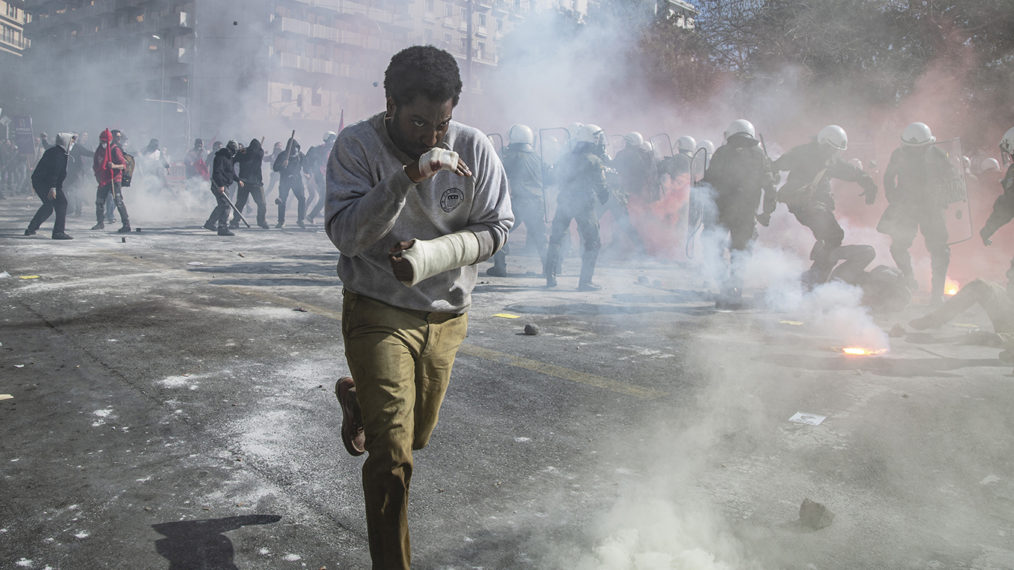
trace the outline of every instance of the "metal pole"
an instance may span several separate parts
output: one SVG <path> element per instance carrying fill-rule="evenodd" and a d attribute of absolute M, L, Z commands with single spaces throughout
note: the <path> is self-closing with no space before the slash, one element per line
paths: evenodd
<path fill-rule="evenodd" d="M 165 77 L 166 73 L 165 60 L 165 40 L 161 38 L 161 44 L 160 48 L 161 56 L 161 76 L 160 99 L 165 99 Z M 165 130 L 164 107 L 160 107 L 160 134 L 161 140 L 165 140 Z"/>

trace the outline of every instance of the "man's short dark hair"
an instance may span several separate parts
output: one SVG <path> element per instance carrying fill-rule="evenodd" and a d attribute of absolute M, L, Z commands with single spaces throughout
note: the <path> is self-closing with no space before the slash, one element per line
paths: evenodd
<path fill-rule="evenodd" d="M 386 96 L 391 97 L 397 105 L 409 104 L 420 94 L 435 102 L 441 102 L 451 99 L 453 105 L 457 105 L 462 88 L 462 84 L 456 60 L 450 53 L 432 46 L 413 46 L 399 52 L 393 56 L 385 73 L 384 87 Z"/>

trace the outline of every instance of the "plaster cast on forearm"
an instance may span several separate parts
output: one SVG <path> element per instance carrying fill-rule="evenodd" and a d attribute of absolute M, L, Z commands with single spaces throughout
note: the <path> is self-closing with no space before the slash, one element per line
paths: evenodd
<path fill-rule="evenodd" d="M 429 240 L 415 240 L 414 244 L 409 248 L 400 252 L 400 257 L 409 262 L 412 267 L 412 279 L 409 281 L 401 280 L 407 286 L 413 286 L 426 279 L 443 272 L 476 263 L 479 255 L 479 240 L 472 231 L 461 231 Z"/>

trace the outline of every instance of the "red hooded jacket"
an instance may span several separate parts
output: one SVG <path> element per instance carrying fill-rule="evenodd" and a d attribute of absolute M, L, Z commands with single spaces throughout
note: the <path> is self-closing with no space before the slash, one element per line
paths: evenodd
<path fill-rule="evenodd" d="M 93 160 L 93 170 L 97 181 L 100 186 L 108 185 L 112 182 L 122 182 L 123 169 L 112 169 L 111 165 L 126 165 L 126 160 L 122 151 L 118 145 L 112 143 L 112 135 L 108 128 L 100 134 L 100 141 L 107 144 L 96 149 Z"/>

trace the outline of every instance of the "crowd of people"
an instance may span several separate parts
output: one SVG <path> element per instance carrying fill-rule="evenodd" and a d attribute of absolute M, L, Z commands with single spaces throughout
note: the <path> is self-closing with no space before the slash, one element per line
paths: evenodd
<path fill-rule="evenodd" d="M 135 181 L 142 180 L 148 193 L 200 192 L 202 188 L 210 188 L 215 207 L 205 226 L 223 236 L 232 236 L 251 201 L 256 209 L 256 222 L 261 229 L 268 229 L 266 199 L 276 191 L 277 228 L 284 227 L 290 194 L 297 204 L 296 225 L 303 229 L 322 215 L 324 204 L 324 166 L 336 136 L 335 132 L 325 133 L 322 143 L 311 147 L 304 153 L 294 135 L 286 143 L 276 142 L 269 154 L 262 147 L 263 139 L 253 139 L 246 146 L 235 141 L 215 141 L 208 151 L 199 137 L 180 163 L 172 161 L 167 148 L 154 138 L 139 151 L 128 145 L 128 137 L 119 129 L 106 129 L 100 134 L 98 148 L 89 148 L 89 133 L 60 133 L 52 145 L 44 132 L 39 134 L 36 145 L 24 153 L 10 138 L 0 143 L 0 198 L 34 191 L 44 203 L 38 214 L 30 223 L 24 235 L 34 235 L 50 215 L 55 214 L 53 239 L 73 239 L 65 232 L 67 215 L 78 216 L 90 209 L 85 204 L 94 204 L 96 221 L 91 230 L 104 230 L 107 224 L 120 223 L 119 233 L 131 232 L 125 190 Z M 263 173 L 264 168 L 270 171 L 266 188 Z M 61 160 L 54 159 L 61 152 Z"/>

